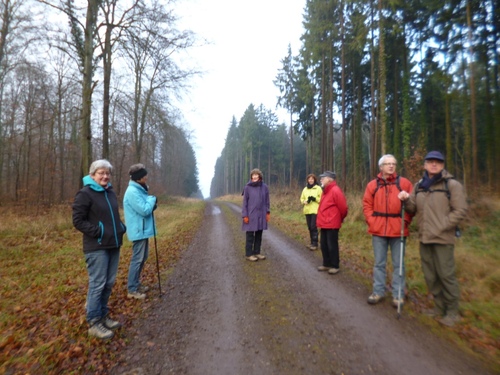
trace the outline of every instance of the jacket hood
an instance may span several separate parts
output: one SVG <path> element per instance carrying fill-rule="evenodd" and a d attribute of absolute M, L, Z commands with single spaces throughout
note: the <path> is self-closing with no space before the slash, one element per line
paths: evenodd
<path fill-rule="evenodd" d="M 94 180 L 92 179 L 90 175 L 86 175 L 88 176 L 83 177 L 82 182 L 83 180 L 83 185 L 86 186 L 90 187 L 92 190 L 100 192 L 105 191 L 105 189 Z M 107 188 L 111 187 L 111 183 L 108 183 Z"/>
<path fill-rule="evenodd" d="M 396 172 L 390 175 L 385 179 L 384 178 L 382 173 L 379 173 L 377 176 L 377 178 L 388 182 L 392 182 L 396 180 L 398 176 L 398 175 Z"/>

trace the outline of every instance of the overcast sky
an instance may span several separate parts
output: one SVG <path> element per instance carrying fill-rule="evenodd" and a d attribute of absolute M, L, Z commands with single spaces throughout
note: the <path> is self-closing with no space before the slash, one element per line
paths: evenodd
<path fill-rule="evenodd" d="M 249 104 L 257 106 L 261 104 L 277 113 L 281 121 L 288 123 L 286 112 L 275 109 L 279 91 L 272 83 L 282 65 L 281 61 L 287 54 L 288 45 L 292 45 L 292 53 L 296 56 L 300 43 L 300 37 L 302 33 L 302 15 L 306 0 L 179 0 L 174 11 L 181 19 L 179 25 L 181 29 L 188 29 L 209 42 L 206 46 L 192 49 L 189 54 L 189 65 L 193 64 L 206 72 L 203 76 L 192 81 L 192 89 L 181 104 L 185 120 L 193 133 L 192 143 L 197 156 L 200 187 L 205 198 L 209 196 L 210 184 L 213 176 L 216 159 L 220 156 L 231 120 L 234 115 L 238 122 Z"/>

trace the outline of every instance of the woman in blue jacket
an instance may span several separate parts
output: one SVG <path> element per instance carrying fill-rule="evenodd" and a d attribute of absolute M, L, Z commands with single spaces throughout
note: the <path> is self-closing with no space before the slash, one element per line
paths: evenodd
<path fill-rule="evenodd" d="M 148 194 L 148 187 L 147 182 L 148 176 L 146 168 L 143 164 L 134 164 L 129 169 L 130 180 L 129 185 L 125 193 L 123 203 L 124 207 L 125 219 L 127 226 L 127 236 L 129 240 L 133 242 L 132 255 L 129 268 L 128 279 L 128 298 L 145 299 L 145 293 L 149 288 L 140 284 L 140 276 L 149 254 L 149 238 L 155 235 L 156 230 L 154 221 L 153 212 L 156 208 L 157 197 Z"/>
<path fill-rule="evenodd" d="M 83 178 L 83 188 L 76 194 L 73 205 L 73 213 L 72 217 L 74 227 L 83 233 L 83 248 L 89 280 L 86 308 L 86 319 L 89 325 L 89 335 L 102 339 L 110 339 L 114 335 L 113 330 L 119 328 L 122 324 L 109 318 L 108 313 L 108 302 L 117 274 L 120 253 L 125 227 L 120 218 L 117 198 L 110 183 L 112 165 L 106 160 L 97 160 L 91 164 L 89 174 Z"/>
<path fill-rule="evenodd" d="M 270 206 L 269 191 L 267 186 L 263 181 L 263 173 L 258 169 L 253 169 L 250 174 L 250 180 L 246 185 L 242 194 L 243 196 L 242 217 L 243 219 L 242 230 L 246 232 L 246 259 L 250 261 L 264 260 L 266 257 L 260 253 L 263 230 L 267 229 L 267 223 L 270 218 Z"/>

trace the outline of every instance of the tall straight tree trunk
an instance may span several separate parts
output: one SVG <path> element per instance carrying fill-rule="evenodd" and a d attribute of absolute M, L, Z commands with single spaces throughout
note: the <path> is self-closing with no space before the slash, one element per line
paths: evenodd
<path fill-rule="evenodd" d="M 470 96 L 471 126 L 472 140 L 471 138 L 472 146 L 472 172 L 471 177 L 475 184 L 478 180 L 479 166 L 478 160 L 477 137 L 476 108 L 476 93 L 475 86 L 474 55 L 473 47 L 472 28 L 472 18 L 470 6 L 470 1 L 467 1 L 467 19 L 468 31 L 469 53 L 469 65 L 470 87 Z"/>
<path fill-rule="evenodd" d="M 321 167 L 322 171 L 327 170 L 327 148 L 328 132 L 326 114 L 326 92 L 325 88 L 326 84 L 325 71 L 325 59 L 323 55 L 322 64 L 322 68 L 321 91 Z"/>
<path fill-rule="evenodd" d="M 345 78 L 345 53 L 344 20 L 344 13 L 343 4 L 344 3 L 340 2 L 340 22 L 341 44 L 341 92 L 342 132 L 342 187 L 345 192 L 346 188 L 347 172 L 346 161 L 346 149 L 347 145 L 346 138 L 346 112 L 345 93 L 346 89 Z"/>
<path fill-rule="evenodd" d="M 98 10 L 98 0 L 88 0 L 85 31 L 84 52 L 83 80 L 82 89 L 81 146 L 81 170 L 82 176 L 88 174 L 89 168 L 92 161 L 92 144 L 91 121 L 91 112 L 93 87 L 92 83 L 93 73 L 93 40 L 97 14 Z"/>
<path fill-rule="evenodd" d="M 377 171 L 377 166 L 376 162 L 377 158 L 377 144 L 378 131 L 377 133 L 378 125 L 376 111 L 376 102 L 375 89 L 376 85 L 375 72 L 375 57 L 374 34 L 374 14 L 373 3 L 371 3 L 371 29 L 370 68 L 370 87 L 371 103 L 370 108 L 371 108 L 370 131 L 370 176 L 376 175 Z"/>
<path fill-rule="evenodd" d="M 103 141 L 102 157 L 105 159 L 109 159 L 109 129 L 110 88 L 112 65 L 111 36 L 112 29 L 110 24 L 106 27 L 105 38 L 105 44 L 103 56 L 103 64 L 104 68 L 103 73 L 103 120 L 102 127 L 103 137 L 102 141 Z"/>
<path fill-rule="evenodd" d="M 384 21 L 383 14 L 383 0 L 378 0 L 379 20 L 379 54 L 378 58 L 379 66 L 379 80 L 378 84 L 379 90 L 379 111 L 378 109 L 381 146 L 381 154 L 386 154 L 386 141 L 387 137 L 386 130 L 386 121 L 387 117 L 386 110 L 386 78 L 385 55 Z"/>

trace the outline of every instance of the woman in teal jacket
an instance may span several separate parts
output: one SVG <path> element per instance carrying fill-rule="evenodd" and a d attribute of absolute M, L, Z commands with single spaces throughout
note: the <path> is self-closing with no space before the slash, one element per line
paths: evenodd
<path fill-rule="evenodd" d="M 305 214 L 307 226 L 310 234 L 310 245 L 306 246 L 311 250 L 316 250 L 318 247 L 318 230 L 316 224 L 316 220 L 318 209 L 322 194 L 322 189 L 318 183 L 317 178 L 314 174 L 309 174 L 306 179 L 307 186 L 303 190 L 300 199 L 301 203 L 304 205 L 303 212 Z"/>
<path fill-rule="evenodd" d="M 142 163 L 130 166 L 129 173 L 131 179 L 123 200 L 125 219 L 127 227 L 127 236 L 129 240 L 133 242 L 133 252 L 130 263 L 128 278 L 128 298 L 144 299 L 148 288 L 140 284 L 140 276 L 145 263 L 148 258 L 149 250 L 149 238 L 155 235 L 156 230 L 154 221 L 153 212 L 156 209 L 157 197 L 148 194 L 147 175 L 147 171 Z"/>

